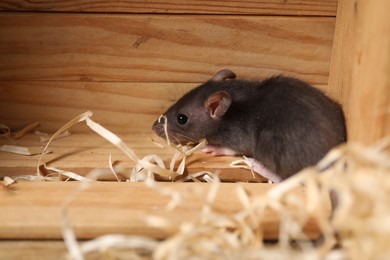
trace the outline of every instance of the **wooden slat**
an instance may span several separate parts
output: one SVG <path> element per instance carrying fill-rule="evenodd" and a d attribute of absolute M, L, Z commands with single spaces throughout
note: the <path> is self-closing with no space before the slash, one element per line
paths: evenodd
<path fill-rule="evenodd" d="M 337 16 L 334 39 L 332 50 L 328 90 L 329 94 L 334 98 L 343 104 L 344 111 L 349 115 L 349 97 L 352 85 L 351 84 L 352 76 L 350 72 L 351 66 L 353 62 L 353 51 L 352 51 L 354 44 L 354 29 L 353 22 L 354 18 L 353 11 L 354 7 L 353 2 L 340 0 L 337 12 Z"/>
<path fill-rule="evenodd" d="M 310 15 L 335 16 L 336 10 L 337 0 L 295 0 L 283 1 L 277 0 L 245 1 L 236 1 L 232 0 L 228 1 L 184 0 L 180 1 L 174 0 L 125 1 L 93 0 L 72 0 L 68 1 L 32 0 L 4 0 L 0 2 L 0 10 L 13 11 L 52 11 L 69 12 L 112 12 L 135 13 L 150 13 L 154 14 L 158 13 L 203 14 L 256 14 L 279 15 Z"/>
<path fill-rule="evenodd" d="M 329 66 L 335 19 L 331 17 L 326 18 L 300 17 L 225 16 L 141 15 L 65 14 L 40 13 L 36 14 L 15 14 L 1 13 L 0 18 L 0 54 L 2 61 L 0 65 L 0 80 L 14 80 L 99 81 L 159 82 L 203 82 L 219 69 L 228 67 L 244 78 L 262 78 L 266 76 L 282 73 L 297 76 L 314 84 L 328 84 Z"/>
<path fill-rule="evenodd" d="M 349 135 L 349 141 L 371 144 L 380 139 L 390 135 L 390 115 L 389 111 L 390 103 L 390 18 L 387 11 L 390 7 L 390 2 L 386 0 L 378 1 L 359 0 L 353 2 L 346 0 L 340 0 L 339 6 L 340 14 L 337 21 L 334 50 L 332 57 L 332 66 L 329 89 L 341 99 L 347 112 Z"/>
<path fill-rule="evenodd" d="M 124 133 L 144 132 L 150 132 L 153 122 L 176 100 L 186 92 L 196 86 L 196 84 L 162 83 L 157 84 L 149 83 L 124 83 L 56 82 L 3 82 L 0 86 L 0 121 L 15 130 L 20 129 L 29 123 L 36 121 L 42 122 L 41 129 L 45 131 L 54 132 L 65 123 L 77 115 L 89 110 L 94 111 L 96 120 L 112 131 Z M 85 127 L 77 127 L 77 131 L 88 132 Z"/>
<path fill-rule="evenodd" d="M 200 215 L 202 206 L 210 188 L 210 184 L 203 183 L 158 183 L 159 187 L 182 193 L 185 202 L 170 211 L 166 210 L 167 203 L 171 200 L 169 196 L 163 195 L 154 189 L 146 187 L 144 183 L 124 183 L 106 182 L 104 183 L 95 183 L 88 189 L 80 193 L 69 206 L 69 215 L 71 223 L 79 239 L 90 238 L 109 233 L 140 235 L 159 238 L 164 238 L 175 233 L 183 222 L 196 220 Z M 2 210 L 0 217 L 0 239 L 7 239 L 57 239 L 61 238 L 61 205 L 68 196 L 74 193 L 80 184 L 76 182 L 40 183 L 24 183 L 20 182 L 11 189 L 0 188 L 0 203 Z M 225 183 L 220 186 L 216 199 L 213 204 L 220 212 L 233 213 L 243 208 L 237 196 L 237 184 Z M 265 239 L 278 238 L 278 226 L 279 220 L 274 212 L 266 211 L 266 223 L 264 227 Z M 274 185 L 266 184 L 242 184 L 247 191 L 255 196 L 266 193 Z M 147 223 L 147 216 L 154 216 L 163 218 L 170 224 L 166 227 L 153 227 Z M 318 230 L 312 220 L 306 226 L 307 235 L 312 238 L 318 236 Z M 296 196 L 305 197 L 305 189 L 296 189 Z"/>
<path fill-rule="evenodd" d="M 0 260 L 30 260 L 35 259 L 56 260 L 69 259 L 67 250 L 63 241 L 61 240 L 0 240 Z M 85 259 L 89 260 L 94 259 L 133 259 L 130 254 L 134 251 L 121 249 L 119 250 L 99 251 L 98 252 L 90 253 L 85 256 Z M 152 259 L 152 256 L 143 251 L 143 259 Z"/>
<path fill-rule="evenodd" d="M 183 94 L 197 85 L 193 83 L 138 83 L 66 82 L 15 82 L 3 81 L 0 85 L 0 123 L 8 125 L 13 130 L 21 129 L 31 122 L 41 122 L 41 130 L 48 132 L 53 132 L 57 130 L 65 123 L 77 115 L 89 110 L 95 113 L 94 118 L 108 129 L 117 133 L 144 133 L 150 132 L 152 124 L 165 110 Z M 86 127 L 76 127 L 78 132 L 90 132 Z M 326 86 L 321 85 L 316 87 L 325 90 Z"/>
<path fill-rule="evenodd" d="M 95 134 L 91 130 L 89 134 L 76 134 L 54 141 L 49 147 L 51 153 L 44 156 L 44 161 L 49 166 L 56 167 L 62 170 L 72 171 L 81 175 L 86 175 L 93 170 L 100 169 L 107 173 L 98 178 L 101 180 L 115 180 L 115 178 L 109 169 L 109 156 L 112 155 L 112 160 L 120 162 L 124 168 L 119 177 L 124 180 L 129 178 L 130 171 L 135 164 L 117 148 L 101 137 Z M 188 158 L 186 173 L 194 173 L 205 170 L 215 172 L 220 174 L 220 178 L 224 181 L 245 182 L 253 182 L 266 181 L 257 174 L 253 176 L 250 170 L 230 168 L 229 164 L 234 160 L 241 159 L 238 157 L 213 157 L 199 152 Z M 27 175 L 35 175 L 39 156 L 27 156 L 9 153 L 0 151 L 0 178 L 6 176 Z M 140 159 L 149 154 L 155 154 L 161 157 L 168 168 L 175 151 L 158 147 L 150 141 L 153 135 L 156 140 L 160 140 L 152 134 L 121 134 L 120 136 L 129 147 L 133 149 Z M 27 147 L 42 147 L 44 143 L 39 142 L 39 137 L 35 135 L 31 134 L 19 140 L 14 140 L 0 139 L 0 145 L 7 144 L 17 145 Z M 160 180 L 169 180 L 166 178 L 156 177 Z"/>
<path fill-rule="evenodd" d="M 24 260 L 39 259 L 52 260 L 65 259 L 67 251 L 63 241 L 48 241 L 40 240 L 42 241 L 22 240 L 10 240 L 4 241 L 0 241 L 0 259 L 9 260 Z"/>

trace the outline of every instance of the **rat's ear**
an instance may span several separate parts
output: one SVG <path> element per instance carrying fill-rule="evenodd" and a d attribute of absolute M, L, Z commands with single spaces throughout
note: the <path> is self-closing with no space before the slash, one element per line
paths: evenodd
<path fill-rule="evenodd" d="M 221 82 L 226 80 L 227 79 L 234 79 L 236 77 L 235 73 L 234 73 L 228 69 L 223 69 L 225 70 L 221 70 L 214 75 L 211 79 L 212 81 Z"/>
<path fill-rule="evenodd" d="M 230 106 L 232 101 L 231 95 L 228 93 L 224 91 L 220 91 L 213 94 L 209 96 L 205 103 L 205 107 L 207 108 L 210 113 L 210 116 L 215 119 L 222 117 L 226 112 Z"/>

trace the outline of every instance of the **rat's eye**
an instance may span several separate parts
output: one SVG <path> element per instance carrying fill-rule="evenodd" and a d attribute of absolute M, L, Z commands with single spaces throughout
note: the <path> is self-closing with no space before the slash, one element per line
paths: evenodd
<path fill-rule="evenodd" d="M 177 123 L 180 125 L 185 125 L 187 123 L 188 119 L 188 117 L 186 115 L 182 114 L 178 114 L 177 117 Z"/>

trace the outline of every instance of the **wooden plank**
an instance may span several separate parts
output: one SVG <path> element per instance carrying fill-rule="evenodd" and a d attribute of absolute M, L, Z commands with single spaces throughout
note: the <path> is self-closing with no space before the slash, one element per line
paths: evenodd
<path fill-rule="evenodd" d="M 193 83 L 128 83 L 80 82 L 58 82 L 54 81 L 48 82 L 17 82 L 3 81 L 0 86 L 0 122 L 7 125 L 14 130 L 20 129 L 32 122 L 41 122 L 40 130 L 52 133 L 57 130 L 65 123 L 77 115 L 89 110 L 94 112 L 94 119 L 112 131 L 119 133 L 146 133 L 150 132 L 152 124 L 167 108 L 186 92 L 198 85 Z M 76 126 L 74 131 L 81 132 L 89 132 L 88 128 Z M 324 90 L 326 86 L 315 86 Z"/>
<path fill-rule="evenodd" d="M 299 0 L 281 1 L 277 0 L 245 1 L 236 1 L 232 0 L 228 1 L 184 0 L 180 1 L 174 0 L 127 1 L 89 0 L 52 1 L 47 0 L 4 0 L 0 2 L 0 10 L 11 11 L 19 11 L 82 12 L 107 12 L 130 13 L 149 13 L 154 14 L 158 13 L 169 14 L 175 13 L 182 14 L 243 14 L 288 15 L 307 15 L 330 16 L 335 16 L 337 4 L 337 0 Z"/>
<path fill-rule="evenodd" d="M 165 238 L 175 233 L 178 229 L 181 223 L 196 220 L 201 214 L 201 208 L 210 189 L 210 184 L 204 183 L 158 183 L 159 187 L 183 194 L 184 201 L 172 210 L 165 210 L 171 198 L 162 194 L 155 189 L 147 188 L 144 183 L 128 183 L 102 182 L 94 184 L 86 190 L 81 192 L 71 203 L 69 207 L 69 217 L 78 239 L 86 239 L 109 233 L 140 235 L 159 238 Z M 80 184 L 76 182 L 65 182 L 51 183 L 46 182 L 34 183 L 25 183 L 21 182 L 11 189 L 0 188 L 0 204 L 2 208 L 2 214 L 0 214 L 0 239 L 60 239 L 62 222 L 61 211 L 61 205 L 67 197 L 74 193 Z M 242 207 L 237 195 L 236 187 L 240 184 L 228 183 L 220 184 L 217 196 L 212 205 L 222 212 L 231 213 L 239 211 Z M 275 212 L 266 211 L 264 230 L 266 239 L 273 239 L 278 237 L 278 226 L 279 220 Z M 258 196 L 267 192 L 274 185 L 266 184 L 241 184 L 252 196 Z M 165 227 L 153 227 L 147 223 L 147 216 L 153 216 L 165 219 L 170 224 Z M 310 238 L 318 236 L 318 229 L 313 221 L 308 222 L 305 231 Z M 301 188 L 296 190 L 295 195 L 305 198 L 305 190 Z"/>
<path fill-rule="evenodd" d="M 22 260 L 41 259 L 52 260 L 63 259 L 67 252 L 63 241 L 47 241 L 17 240 L 4 240 L 0 242 L 0 259 L 6 259 L 10 260 L 15 259 Z"/>
<path fill-rule="evenodd" d="M 328 84 L 329 66 L 335 19 L 331 17 L 281 17 L 247 16 L 126 15 L 29 13 L 23 14 L 0 13 L 0 55 L 3 61 L 0 65 L 0 80 L 109 81 L 148 82 L 203 82 L 219 69 L 228 67 L 244 78 L 260 78 L 281 73 L 297 76 L 314 84 Z"/>
<path fill-rule="evenodd" d="M 0 87 L 0 121 L 15 130 L 23 128 L 26 124 L 36 121 L 41 122 L 41 130 L 49 132 L 53 132 L 57 130 L 65 123 L 77 115 L 89 110 L 95 113 L 94 118 L 103 125 L 114 132 L 129 133 L 150 132 L 153 122 L 175 101 L 186 92 L 196 86 L 196 84 L 164 83 L 130 83 L 60 82 L 11 82 L 3 81 Z M 90 132 L 86 127 L 76 127 L 78 132 Z"/>
<path fill-rule="evenodd" d="M 122 180 L 128 179 L 134 163 L 117 148 L 101 137 L 95 134 L 91 130 L 89 134 L 76 134 L 54 141 L 49 147 L 51 153 L 44 156 L 44 161 L 49 166 L 55 167 L 60 169 L 74 172 L 81 175 L 86 175 L 92 171 L 98 169 L 102 170 L 105 173 L 98 179 L 103 180 L 116 180 L 109 168 L 109 156 L 112 155 L 112 161 L 118 161 L 123 169 L 117 173 Z M 202 171 L 208 171 L 219 173 L 221 180 L 233 182 L 259 182 L 266 180 L 257 174 L 253 175 L 250 170 L 232 168 L 228 165 L 234 160 L 241 159 L 238 157 L 213 157 L 199 152 L 188 158 L 186 165 L 186 173 L 194 173 Z M 39 156 L 27 156 L 9 153 L 0 151 L 0 179 L 5 176 L 30 175 L 35 175 Z M 123 134 L 119 135 L 131 149 L 133 149 L 139 158 L 152 154 L 156 154 L 164 160 L 166 166 L 169 167 L 170 161 L 174 155 L 174 151 L 158 147 L 152 143 L 151 136 L 158 140 L 156 136 L 151 134 Z M 0 144 L 17 145 L 27 147 L 42 147 L 44 143 L 39 142 L 39 137 L 32 134 L 17 140 L 0 139 Z M 157 177 L 158 180 L 168 180 L 167 178 Z"/>
<path fill-rule="evenodd" d="M 353 9 L 354 7 L 353 2 L 349 1 L 340 0 L 338 5 L 335 32 L 331 59 L 328 92 L 332 97 L 342 103 L 346 115 L 349 115 L 349 99 L 352 77 L 350 71 L 353 60 L 354 31 L 354 25 L 353 27 L 354 20 Z"/>
<path fill-rule="evenodd" d="M 22 260 L 41 259 L 50 260 L 69 259 L 67 250 L 63 241 L 61 240 L 0 240 L 0 260 Z M 87 254 L 84 259 L 133 259 L 130 254 L 134 251 L 121 249 L 119 250 L 109 250 L 109 252 L 103 251 L 96 252 Z M 152 259 L 152 256 L 143 251 L 142 259 Z"/>
<path fill-rule="evenodd" d="M 390 18 L 387 13 L 390 7 L 390 1 L 376 1 L 360 0 L 353 2 L 341 0 L 338 8 L 343 11 L 337 22 L 336 38 L 334 49 L 332 74 L 330 78 L 330 86 L 341 98 L 346 108 L 349 132 L 349 140 L 366 144 L 371 144 L 386 136 L 390 135 L 390 115 L 389 111 L 390 101 Z M 347 46 L 338 43 L 348 41 Z M 340 71 L 336 69 L 341 66 L 346 67 Z"/>

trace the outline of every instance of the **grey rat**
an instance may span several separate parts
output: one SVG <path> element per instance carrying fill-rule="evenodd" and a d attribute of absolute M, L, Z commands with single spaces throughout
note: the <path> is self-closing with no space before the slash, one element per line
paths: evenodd
<path fill-rule="evenodd" d="M 319 90 L 300 80 L 291 77 L 281 76 L 275 76 L 262 81 L 235 80 L 236 75 L 231 71 L 226 69 L 220 71 L 210 80 L 190 91 L 182 97 L 164 113 L 167 119 L 167 131 L 171 141 L 178 143 L 185 144 L 191 141 L 197 142 L 205 137 L 209 145 L 202 151 L 214 155 L 245 155 L 249 157 L 255 171 L 274 182 L 279 182 L 287 178 L 304 168 L 315 164 L 333 147 L 347 140 L 345 120 L 342 107 Z M 153 130 L 161 137 L 166 138 L 164 128 L 164 120 L 157 120 L 153 126 Z"/>

